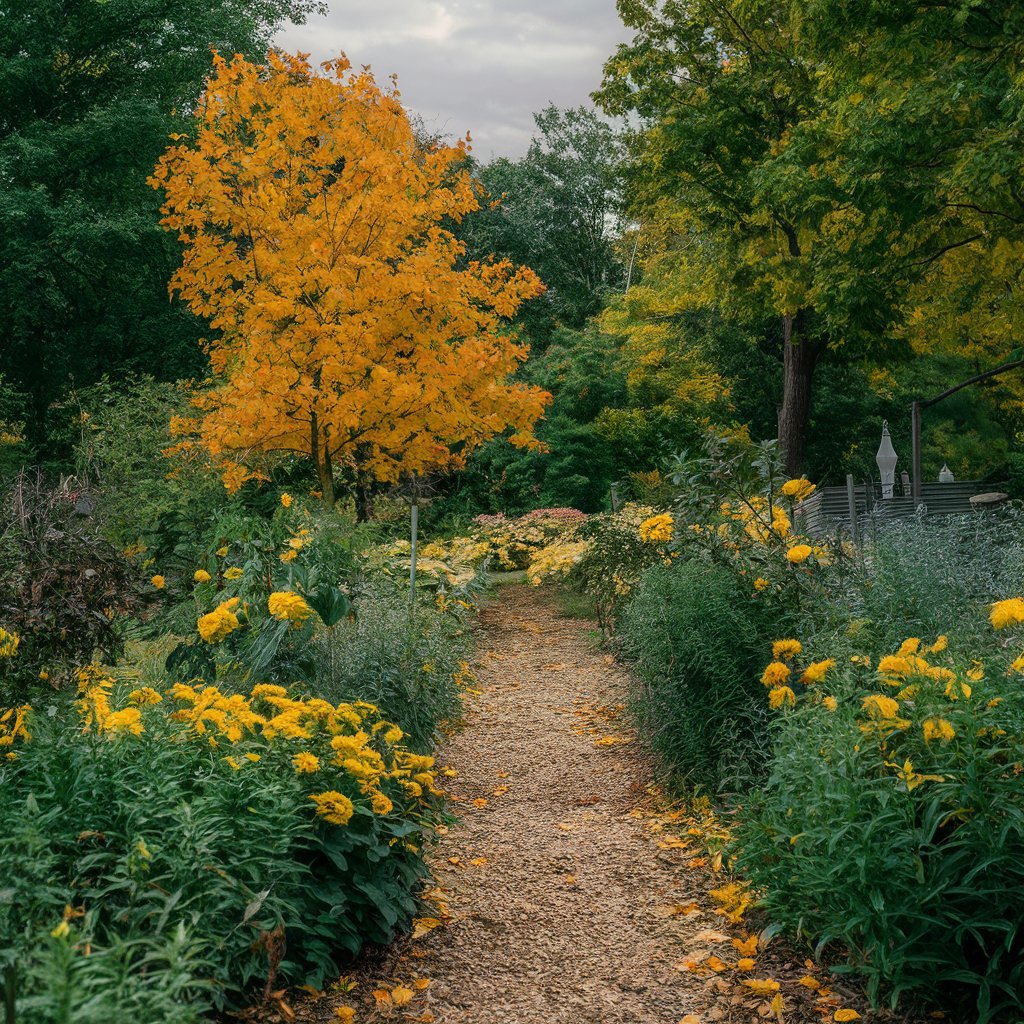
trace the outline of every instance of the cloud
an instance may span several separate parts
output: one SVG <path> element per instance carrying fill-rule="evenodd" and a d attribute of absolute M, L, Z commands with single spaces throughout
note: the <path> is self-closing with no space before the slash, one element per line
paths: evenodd
<path fill-rule="evenodd" d="M 309 52 L 316 62 L 345 52 L 355 65 L 369 64 L 382 81 L 395 72 L 405 103 L 423 118 L 430 129 L 456 137 L 472 132 L 475 154 L 484 161 L 494 156 L 521 156 L 533 134 L 532 114 L 552 101 L 562 108 L 589 103 L 589 94 L 600 85 L 602 64 L 627 35 L 616 14 L 613 0 L 426 0 L 329 0 L 329 14 L 281 32 L 276 42 L 287 50 Z"/>

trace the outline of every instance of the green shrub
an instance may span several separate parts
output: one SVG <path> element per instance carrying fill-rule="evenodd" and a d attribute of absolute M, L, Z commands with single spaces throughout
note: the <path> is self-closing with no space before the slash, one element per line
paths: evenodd
<path fill-rule="evenodd" d="M 984 618 L 975 612 L 979 605 L 1018 593 L 1024 576 L 1024 515 L 1019 507 L 1014 506 L 989 513 L 957 516 L 928 516 L 878 523 L 869 533 L 860 572 L 846 580 L 846 593 L 835 597 L 848 607 L 859 628 L 858 643 L 870 653 L 882 653 L 893 650 L 907 635 L 934 636 L 943 632 L 967 645 L 982 648 L 993 643 Z M 812 620 L 821 616 L 812 608 Z"/>
<path fill-rule="evenodd" d="M 0 966 L 17 966 L 20 1021 L 57 1022 L 89 1020 L 97 1005 L 117 1008 L 106 1020 L 190 1021 L 187 1007 L 225 1006 L 269 985 L 305 982 L 319 986 L 366 943 L 386 943 L 409 922 L 418 905 L 414 890 L 426 872 L 422 850 L 436 820 L 431 759 L 407 752 L 401 732 L 367 704 L 333 706 L 319 700 L 294 701 L 281 686 L 258 686 L 249 699 L 177 684 L 167 691 L 117 692 L 112 679 L 93 667 L 81 673 L 82 697 L 76 706 L 61 704 L 0 720 Z M 161 1017 L 148 1008 L 164 998 L 181 1004 L 177 1016 Z M 103 976 L 129 979 L 118 990 L 98 995 Z M 84 964 L 92 947 L 103 954 L 103 962 Z"/>
<path fill-rule="evenodd" d="M 737 809 L 736 865 L 761 895 L 761 905 L 774 921 L 822 950 L 831 943 L 849 952 L 850 965 L 833 968 L 865 974 L 872 998 L 887 997 L 891 1005 L 909 994 L 936 1003 L 954 1020 L 1019 1022 L 1024 1016 L 1024 716 L 1019 674 L 1008 675 L 996 657 L 983 678 L 963 655 L 950 660 L 929 651 L 918 654 L 912 641 L 900 656 L 885 661 L 876 669 L 844 659 L 812 687 L 799 686 L 793 709 L 783 703 L 772 729 L 775 751 L 764 787 Z"/>
<path fill-rule="evenodd" d="M 665 769 L 675 784 L 717 790 L 736 787 L 764 756 L 763 724 L 766 718 L 758 678 L 764 644 L 756 607 L 749 595 L 749 587 L 723 568 L 692 561 L 678 561 L 667 567 L 660 565 L 648 569 L 620 616 L 618 634 L 624 653 L 633 661 L 640 688 L 635 701 L 639 728 L 658 754 Z"/>
<path fill-rule="evenodd" d="M 407 594 L 382 585 L 356 601 L 356 617 L 315 635 L 312 646 L 317 692 L 332 701 L 369 700 L 406 732 L 417 749 L 429 749 L 442 724 L 457 719 L 461 710 L 460 680 L 467 681 L 471 640 L 463 609 L 456 603 L 448 604 L 443 612 L 433 603 L 420 603 L 412 613 Z"/>

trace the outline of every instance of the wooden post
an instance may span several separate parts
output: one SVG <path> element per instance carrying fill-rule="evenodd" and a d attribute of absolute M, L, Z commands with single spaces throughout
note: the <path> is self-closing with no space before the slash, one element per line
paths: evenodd
<path fill-rule="evenodd" d="M 914 401 L 911 406 L 912 420 L 912 497 L 915 511 L 921 503 L 922 497 L 921 432 L 921 405 L 918 401 Z"/>
<path fill-rule="evenodd" d="M 856 501 L 854 478 L 852 474 L 847 474 L 846 480 L 851 536 L 855 545 L 858 539 L 858 523 Z"/>
<path fill-rule="evenodd" d="M 410 602 L 415 606 L 416 596 L 415 589 L 416 583 L 417 544 L 418 534 L 418 504 L 415 494 L 412 499 L 411 510 L 411 538 L 410 561 Z"/>

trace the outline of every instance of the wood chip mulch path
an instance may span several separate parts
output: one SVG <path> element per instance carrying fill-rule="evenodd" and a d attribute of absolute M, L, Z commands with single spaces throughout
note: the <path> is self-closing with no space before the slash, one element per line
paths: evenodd
<path fill-rule="evenodd" d="M 723 880 L 705 868 L 688 866 L 694 851 L 658 846 L 665 836 L 649 826 L 651 768 L 620 718 L 628 683 L 627 671 L 599 648 L 592 623 L 560 616 L 549 593 L 509 584 L 481 614 L 476 694 L 469 698 L 466 725 L 447 742 L 438 761 L 458 773 L 444 781 L 458 818 L 431 856 L 444 924 L 366 960 L 354 969 L 345 988 L 293 1007 L 303 1024 L 352 1019 L 359 1024 L 393 1021 L 471 1024 L 703 1024 L 779 1020 L 779 1013 L 738 986 L 738 977 L 684 969 L 685 962 L 714 955 L 737 958 L 728 939 L 749 936 L 751 926 L 723 921 L 706 893 Z M 764 951 L 764 971 L 784 985 L 784 1024 L 815 1024 L 833 1017 L 797 979 L 808 974 L 802 959 L 774 941 Z M 836 989 L 844 1007 L 856 1007 L 868 1023 L 891 1019 L 870 1013 L 849 993 Z M 402 1005 L 395 1006 L 386 994 L 397 985 Z M 672 909 L 696 905 L 684 915 Z"/>

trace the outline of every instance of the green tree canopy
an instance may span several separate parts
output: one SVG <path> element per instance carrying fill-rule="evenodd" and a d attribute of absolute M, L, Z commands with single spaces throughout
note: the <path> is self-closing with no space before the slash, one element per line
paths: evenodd
<path fill-rule="evenodd" d="M 177 242 L 158 226 L 159 198 L 145 183 L 172 130 L 183 130 L 209 68 L 211 49 L 264 55 L 277 28 L 286 21 L 300 20 L 319 5 L 310 0 L 24 0 L 0 1 L 0 243 L 0 300 L 5 374 L 30 396 L 29 430 L 38 437 L 46 407 L 65 391 L 70 380 L 87 385 L 104 374 L 144 369 L 166 379 L 195 374 L 202 368 L 198 324 L 182 305 L 168 301 L 167 282 L 178 260 Z"/>

